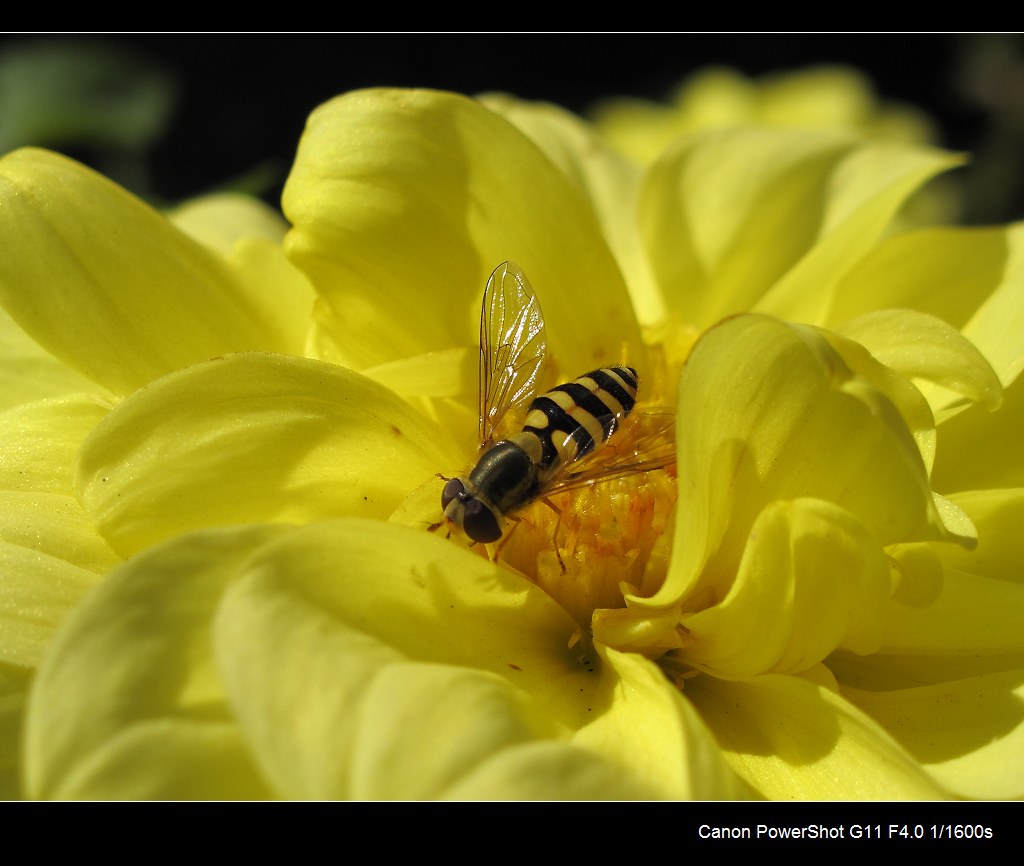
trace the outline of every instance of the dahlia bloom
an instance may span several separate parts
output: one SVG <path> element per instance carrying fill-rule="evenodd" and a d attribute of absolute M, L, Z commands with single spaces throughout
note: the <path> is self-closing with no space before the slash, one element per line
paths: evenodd
<path fill-rule="evenodd" d="M 7 791 L 40 798 L 572 798 L 1019 798 L 1024 666 L 1019 519 L 1024 503 L 1019 431 L 1024 304 L 1018 228 L 892 230 L 906 198 L 961 158 L 933 149 L 833 133 L 739 128 L 686 137 L 644 169 L 608 151 L 584 123 L 553 107 L 435 92 L 379 89 L 344 94 L 311 114 L 284 196 L 287 231 L 254 204 L 216 199 L 165 219 L 92 172 L 50 152 L 20 151 L 0 160 L 0 282 L 7 375 L 2 659 Z M 676 467 L 587 487 L 526 510 L 507 545 L 488 552 L 436 531 L 442 480 L 471 464 L 476 446 L 477 315 L 486 275 L 506 258 L 521 264 L 543 304 L 552 366 L 562 380 L 624 358 L 641 370 L 645 400 L 676 413 Z"/>

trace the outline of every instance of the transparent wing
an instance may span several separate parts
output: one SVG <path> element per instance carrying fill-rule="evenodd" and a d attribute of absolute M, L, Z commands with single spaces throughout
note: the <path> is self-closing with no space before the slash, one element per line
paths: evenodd
<path fill-rule="evenodd" d="M 485 287 L 480 322 L 479 402 L 479 441 L 482 447 L 493 442 L 496 428 L 509 411 L 522 407 L 533 397 L 542 367 L 546 350 L 544 319 L 540 306 L 527 279 L 520 268 L 512 262 L 504 262 L 493 271 Z"/>
<path fill-rule="evenodd" d="M 617 428 L 603 447 L 573 462 L 559 466 L 551 476 L 541 482 L 546 495 L 635 474 L 673 466 L 676 462 L 675 415 L 670 409 L 651 408 L 643 410 L 635 410 L 626 418 L 610 416 L 601 420 L 602 424 L 614 424 Z"/>

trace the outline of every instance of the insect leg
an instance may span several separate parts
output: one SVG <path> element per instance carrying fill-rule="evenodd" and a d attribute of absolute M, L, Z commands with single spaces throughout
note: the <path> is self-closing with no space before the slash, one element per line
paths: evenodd
<path fill-rule="evenodd" d="M 563 576 L 567 570 L 564 562 L 561 556 L 557 538 L 561 523 L 562 513 L 561 509 L 552 502 L 550 498 L 543 496 L 539 500 L 553 511 L 557 517 L 551 540 Z"/>
<path fill-rule="evenodd" d="M 520 518 L 509 515 L 505 517 L 511 525 L 506 531 L 494 547 L 492 551 L 489 551 L 489 558 L 492 562 L 496 562 L 500 555 L 502 549 L 510 539 L 514 531 L 520 525 Z"/>

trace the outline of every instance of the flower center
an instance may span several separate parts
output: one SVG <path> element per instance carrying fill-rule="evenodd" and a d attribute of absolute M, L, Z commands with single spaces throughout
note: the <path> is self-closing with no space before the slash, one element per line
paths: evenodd
<path fill-rule="evenodd" d="M 675 443 L 674 421 L 669 410 L 650 407 L 671 405 L 683 363 L 698 334 L 694 329 L 679 325 L 674 319 L 666 319 L 657 329 L 648 329 L 649 358 L 641 373 L 642 401 L 634 411 L 633 442 L 625 448 L 635 448 L 635 463 L 646 471 L 629 471 L 602 478 L 599 471 L 593 483 L 541 498 L 519 512 L 507 538 L 500 543 L 498 558 L 528 577 L 557 601 L 579 624 L 583 633 L 590 633 L 594 610 L 625 608 L 625 595 L 651 596 L 662 586 L 668 570 L 677 491 L 674 462 L 651 470 L 652 449 L 659 449 L 662 458 Z M 607 448 L 616 448 L 614 437 Z"/>
<path fill-rule="evenodd" d="M 677 491 L 672 468 L 630 474 L 561 493 L 536 502 L 519 513 L 500 549 L 499 558 L 531 579 L 572 615 L 584 630 L 589 630 L 594 610 L 625 607 L 624 593 L 652 595 L 665 580 L 671 545 L 671 523 Z"/>

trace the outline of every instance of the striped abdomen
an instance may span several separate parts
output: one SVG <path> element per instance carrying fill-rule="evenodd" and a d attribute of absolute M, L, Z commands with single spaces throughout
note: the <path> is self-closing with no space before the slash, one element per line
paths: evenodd
<path fill-rule="evenodd" d="M 638 381 L 637 371 L 630 367 L 612 367 L 592 371 L 571 382 L 559 386 L 532 401 L 522 433 L 535 435 L 541 443 L 540 471 L 545 474 L 564 464 L 573 462 L 603 445 L 615 431 L 622 420 L 634 407 L 637 395 Z"/>
<path fill-rule="evenodd" d="M 629 366 L 597 369 L 532 400 L 522 432 L 491 445 L 482 455 L 468 476 L 450 479 L 442 492 L 442 505 L 445 517 L 463 528 L 474 541 L 488 543 L 498 540 L 503 534 L 506 516 L 542 495 L 546 486 L 559 470 L 603 445 L 635 406 L 638 384 L 637 371 Z"/>

